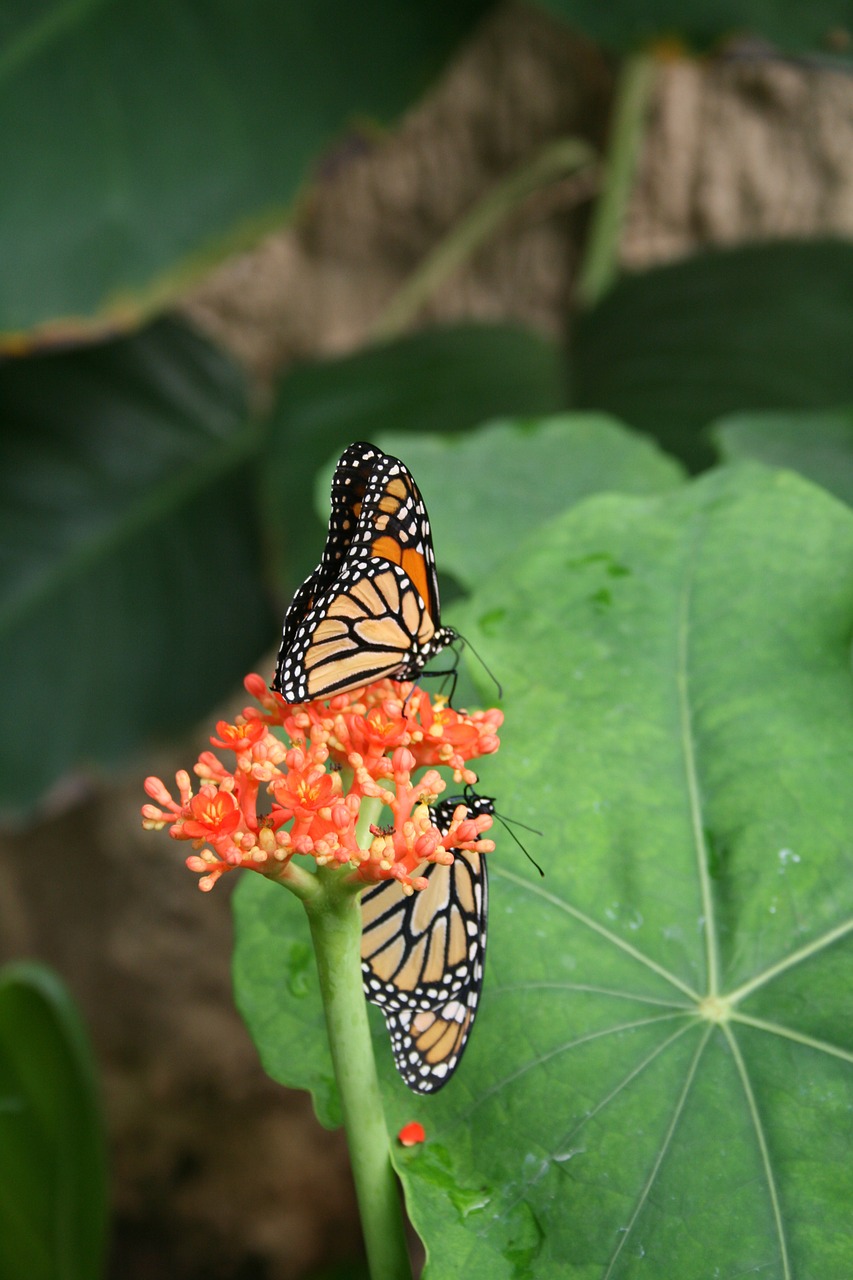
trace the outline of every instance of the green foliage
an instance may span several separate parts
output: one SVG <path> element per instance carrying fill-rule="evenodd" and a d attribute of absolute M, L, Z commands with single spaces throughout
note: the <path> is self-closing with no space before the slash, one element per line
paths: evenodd
<path fill-rule="evenodd" d="M 592 496 L 537 527 L 518 549 L 511 524 L 499 549 L 494 528 L 471 524 L 472 564 L 482 557 L 481 536 L 498 564 L 453 618 L 504 682 L 506 718 L 500 754 L 484 763 L 481 783 L 506 813 L 546 832 L 534 851 L 547 872 L 542 882 L 500 830 L 490 863 L 492 894 L 487 972 L 481 1013 L 463 1064 L 446 1091 L 425 1100 L 410 1094 L 396 1076 L 380 1016 L 375 1031 L 391 1132 L 417 1117 L 428 1131 L 425 1146 L 395 1153 L 413 1222 L 427 1245 L 429 1277 L 538 1277 L 730 1274 L 753 1266 L 775 1276 L 816 1275 L 843 1280 L 853 1244 L 853 1173 L 847 1156 L 853 1135 L 853 1046 L 845 1000 L 853 974 L 849 765 L 853 750 L 853 686 L 848 662 L 853 606 L 853 515 L 796 477 L 752 467 L 725 470 L 658 496 Z M 274 1075 L 319 1093 L 323 1121 L 335 1120 L 314 976 L 305 972 L 299 909 L 286 892 L 248 876 L 238 892 L 237 996 Z M 464 475 L 473 511 L 490 494 L 493 459 L 486 430 L 479 462 Z"/>
<path fill-rule="evenodd" d="M 686 260 L 624 277 L 598 306 L 578 318 L 572 359 L 575 405 L 605 411 L 656 437 L 665 447 L 697 468 L 709 464 L 714 456 L 699 430 L 721 415 L 748 410 L 827 408 L 853 401 L 853 309 L 853 245 L 839 241 L 775 243 L 701 254 Z"/>
<path fill-rule="evenodd" d="M 102 1273 L 106 1233 L 106 1175 L 104 1141 L 91 1050 L 74 1005 L 61 983 L 50 971 L 34 964 L 17 964 L 0 969 L 0 1275 L 11 1280 L 96 1280 Z"/>
<path fill-rule="evenodd" d="M 190 277 L 283 219 L 317 155 L 358 118 L 389 119 L 424 89 L 455 44 L 488 8 L 488 0 L 456 2 L 369 0 L 353 6 L 322 0 L 305 5 L 268 0 L 128 0 L 123 4 L 22 5 L 2 19 L 4 92 L 0 114 L 0 165 L 7 195 L 0 212 L 0 241 L 5 268 L 0 279 L 0 333 L 13 334 L 40 327 L 63 336 L 96 323 L 128 325 L 169 299 Z"/>
<path fill-rule="evenodd" d="M 853 6 L 833 0 L 821 0 L 804 6 L 797 0 L 776 0 L 771 5 L 764 0 L 702 0 L 686 5 L 675 0 L 620 0 L 616 3 L 601 4 L 593 0 L 537 0 L 547 9 L 595 39 L 617 50 L 626 51 L 656 40 L 681 40 L 701 51 L 733 36 L 758 36 L 791 54 L 816 49 L 833 50 L 833 35 L 853 26 Z"/>
<path fill-rule="evenodd" d="M 0 472 L 0 661 L 5 677 L 0 758 L 0 804 L 24 810 L 68 769 L 83 763 L 113 764 L 138 749 L 140 741 L 188 726 L 234 685 L 275 632 L 260 580 L 259 537 L 251 517 L 253 477 L 248 461 L 258 446 L 258 431 L 248 423 L 241 378 L 225 358 L 180 325 L 165 321 L 132 337 L 99 347 L 9 362 L 0 369 L 0 393 L 4 406 L 4 464 Z"/>
<path fill-rule="evenodd" d="M 712 425 L 708 432 L 724 460 L 733 461 L 751 459 L 776 467 L 789 468 L 811 479 L 853 506 L 853 410 L 846 408 L 823 412 L 735 414 Z"/>

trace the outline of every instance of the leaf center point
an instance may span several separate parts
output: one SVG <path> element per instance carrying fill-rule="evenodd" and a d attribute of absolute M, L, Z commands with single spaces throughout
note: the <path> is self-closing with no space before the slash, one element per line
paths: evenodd
<path fill-rule="evenodd" d="M 709 995 L 700 1001 L 698 1008 L 700 1015 L 708 1021 L 719 1024 L 728 1021 L 731 1011 L 731 1002 L 727 997 L 718 995 Z"/>

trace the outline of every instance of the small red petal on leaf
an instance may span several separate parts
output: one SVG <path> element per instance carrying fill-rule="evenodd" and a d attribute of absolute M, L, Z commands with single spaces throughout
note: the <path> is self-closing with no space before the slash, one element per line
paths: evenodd
<path fill-rule="evenodd" d="M 410 1147 L 416 1145 L 425 1141 L 425 1131 L 422 1125 L 418 1122 L 410 1122 L 401 1129 L 398 1134 L 398 1139 L 401 1144 L 406 1147 Z"/>

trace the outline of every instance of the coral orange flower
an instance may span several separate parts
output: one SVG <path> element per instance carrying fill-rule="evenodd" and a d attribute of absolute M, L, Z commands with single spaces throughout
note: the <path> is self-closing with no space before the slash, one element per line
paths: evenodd
<path fill-rule="evenodd" d="M 462 805 L 444 834 L 431 822 L 430 806 L 447 786 L 437 767 L 449 768 L 456 782 L 474 783 L 478 779 L 468 762 L 499 749 L 500 710 L 469 713 L 450 708 L 440 696 L 434 703 L 423 689 L 386 679 L 331 699 L 298 705 L 286 704 L 254 673 L 246 678 L 245 687 L 258 705 L 247 706 L 234 723 L 218 722 L 211 746 L 235 753 L 231 768 L 213 751 L 204 751 L 193 768 L 200 785 L 195 793 L 185 770 L 176 774 L 177 801 L 158 778 L 147 778 L 144 788 L 153 802 L 142 806 L 143 824 L 148 829 L 168 828 L 172 838 L 193 841 L 195 851 L 187 860 L 188 868 L 201 874 L 199 886 L 207 891 L 230 869 L 247 868 L 287 883 L 293 855 L 308 855 L 319 865 L 349 865 L 354 881 L 370 883 L 396 878 L 407 893 L 427 884 L 420 872 L 428 862 L 453 863 L 453 848 L 488 852 L 494 845 L 482 836 L 492 822 L 488 814 L 471 819 Z M 378 821 L 385 808 L 389 821 Z"/>

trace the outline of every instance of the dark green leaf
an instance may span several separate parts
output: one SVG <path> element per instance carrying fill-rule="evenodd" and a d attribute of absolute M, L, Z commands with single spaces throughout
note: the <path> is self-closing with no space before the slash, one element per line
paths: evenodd
<path fill-rule="evenodd" d="M 657 40 L 678 38 L 702 50 L 731 36 L 754 35 L 773 42 L 781 50 L 794 53 L 817 49 L 834 52 L 846 50 L 845 32 L 853 26 L 853 5 L 835 0 L 822 0 L 806 5 L 796 0 L 776 0 L 771 5 L 764 0 L 702 0 L 686 5 L 675 0 L 627 0 L 602 5 L 594 0 L 538 0 L 545 8 L 600 41 L 616 49 L 626 50 Z"/>
<path fill-rule="evenodd" d="M 179 325 L 164 322 L 130 339 L 95 348 L 7 363 L 0 371 L 5 457 L 0 474 L 0 661 L 5 677 L 0 794 L 5 807 L 24 808 L 68 768 L 89 762 L 111 764 L 137 749 L 143 739 L 184 729 L 237 682 L 276 632 L 261 589 L 250 460 L 257 446 L 257 432 L 247 424 L 242 385 L 236 371 L 209 346 Z"/>
<path fill-rule="evenodd" d="M 725 460 L 753 459 L 771 466 L 792 469 L 819 484 L 853 506 L 853 409 L 839 409 L 827 412 L 775 413 L 733 415 L 711 426 L 710 435 Z"/>
<path fill-rule="evenodd" d="M 704 254 L 685 261 L 625 277 L 598 306 L 578 319 L 573 355 L 575 402 L 580 407 L 607 411 L 660 440 L 666 448 L 696 466 L 708 464 L 713 454 L 698 430 L 721 415 L 746 410 L 825 408 L 853 401 L 853 307 L 853 246 L 839 241 L 811 242 L 776 243 Z"/>
<path fill-rule="evenodd" d="M 16 334 L 42 325 L 50 334 L 78 331 L 88 323 L 132 323 L 226 251 L 257 237 L 263 229 L 281 221 L 318 153 L 350 123 L 368 116 L 390 119 L 423 89 L 454 45 L 489 7 L 488 1 L 365 0 L 357 5 L 325 0 L 306 5 L 267 0 L 129 0 L 122 4 L 19 5 L 1 18 L 3 96 L 0 111 L 0 163 L 5 193 L 0 220 L 4 267 L 0 280 L 0 333 Z"/>
<path fill-rule="evenodd" d="M 105 1148 L 93 1058 L 82 1023 L 66 991 L 52 972 L 35 965 L 17 964 L 0 969 L 0 1275 L 13 1280 L 96 1280 L 102 1273 L 106 1228 L 106 1179 Z"/>
<path fill-rule="evenodd" d="M 285 561 L 277 566 L 279 579 L 290 591 L 317 563 L 325 538 L 325 529 L 313 511 L 313 479 L 319 468 L 351 442 L 361 439 L 375 440 L 380 433 L 404 429 L 416 433 L 435 431 L 462 432 L 489 418 L 511 414 L 535 416 L 562 409 L 565 402 L 562 362 L 556 345 L 528 331 L 510 326 L 466 326 L 426 331 L 350 357 L 298 368 L 284 380 L 276 413 L 265 479 L 266 516 Z"/>

